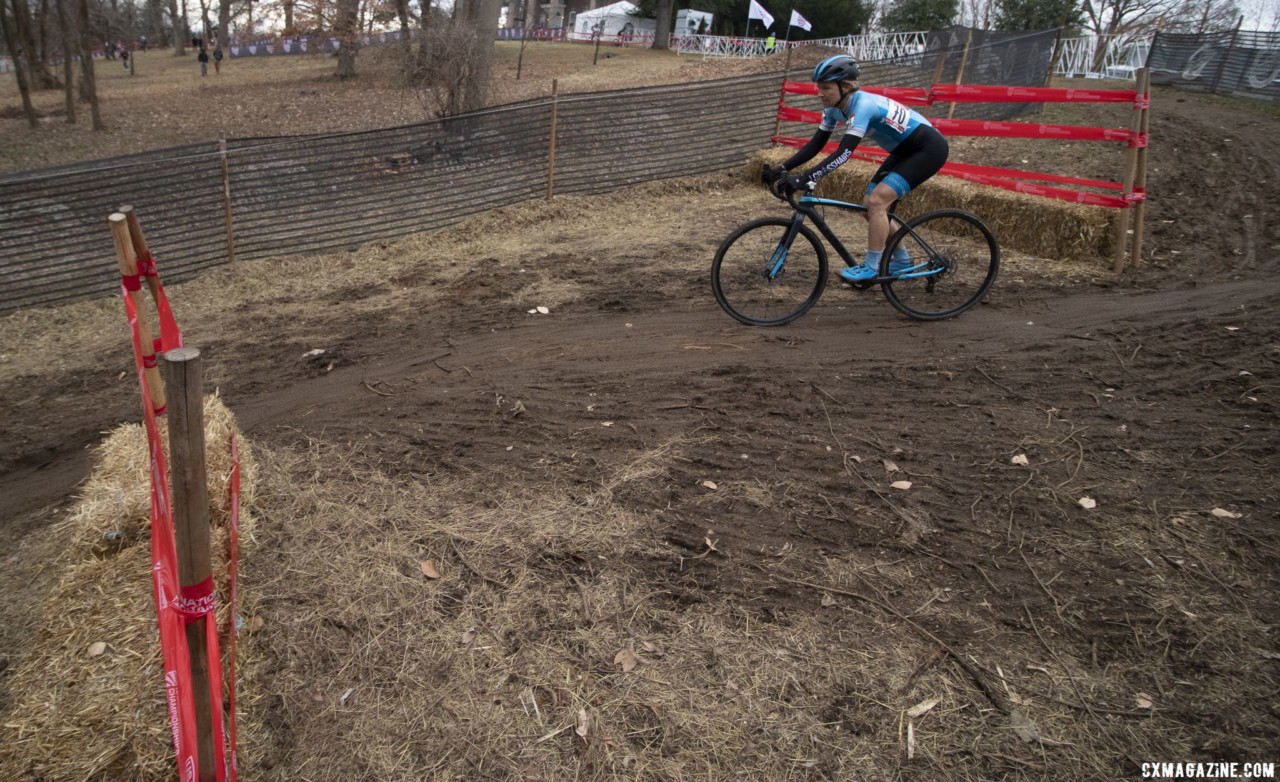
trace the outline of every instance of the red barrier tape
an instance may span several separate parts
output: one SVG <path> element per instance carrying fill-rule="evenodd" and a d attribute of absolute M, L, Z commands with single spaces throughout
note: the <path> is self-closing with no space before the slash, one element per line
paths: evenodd
<path fill-rule="evenodd" d="M 233 430 L 230 437 L 230 449 L 232 465 L 229 484 L 229 599 L 231 608 L 228 619 L 227 635 L 229 639 L 228 705 L 229 709 L 229 779 L 235 782 L 237 773 L 236 672 L 236 625 L 238 606 L 237 598 L 239 513 L 240 495 L 240 462 L 237 437 Z"/>
<path fill-rule="evenodd" d="M 1129 142 L 1134 136 L 1134 132 L 1124 129 L 1076 126 L 1035 123 L 1016 123 L 979 120 L 945 119 L 940 118 L 929 120 L 943 135 L 956 136 L 1022 138 L 1045 138 L 1065 140 L 1116 141 Z"/>
<path fill-rule="evenodd" d="M 216 780 L 235 782 L 234 769 L 228 777 L 223 721 L 221 665 L 215 609 L 216 601 L 212 577 L 194 586 L 179 587 L 176 546 L 167 467 L 157 420 L 163 409 L 153 411 L 146 372 L 148 361 L 154 366 L 155 355 L 144 356 L 139 321 L 140 314 L 128 287 L 128 278 L 124 278 L 122 290 L 141 398 L 150 459 L 150 484 L 151 552 L 154 598 L 164 667 L 165 688 L 179 781 L 196 782 L 199 766 L 195 742 L 196 719 L 190 661 L 185 625 L 195 621 L 204 621 L 209 661 L 210 713 L 214 744 Z M 156 340 L 155 349 L 181 346 L 181 335 L 157 278 L 156 290 L 162 337 Z M 149 277 L 158 277 L 152 262 L 143 266 Z"/>
<path fill-rule="evenodd" d="M 1133 90 L 1090 90 L 1055 88 L 1016 87 L 992 85 L 935 84 L 925 88 L 897 88 L 874 86 L 862 87 L 865 91 L 886 96 L 910 105 L 929 105 L 936 102 L 1092 102 L 1135 103 L 1135 109 L 1148 108 L 1149 94 L 1140 96 Z M 806 82 L 785 82 L 783 88 L 784 93 L 808 95 L 817 95 L 817 85 Z"/>
<path fill-rule="evenodd" d="M 948 162 L 940 170 L 940 174 L 1013 191 L 1077 203 L 1115 208 L 1127 208 L 1134 199 L 1130 197 L 1120 197 L 1034 184 L 1026 180 L 1036 180 L 1113 189 L 1124 189 L 1122 184 L 1097 180 L 1086 180 L 1047 174 Z M 860 149 L 853 154 L 854 158 L 879 164 L 889 154 L 880 149 L 868 147 Z M 774 141 L 790 147 L 802 147 L 807 140 L 791 137 L 775 137 Z M 826 145 L 824 151 L 829 153 L 839 146 L 833 143 Z"/>

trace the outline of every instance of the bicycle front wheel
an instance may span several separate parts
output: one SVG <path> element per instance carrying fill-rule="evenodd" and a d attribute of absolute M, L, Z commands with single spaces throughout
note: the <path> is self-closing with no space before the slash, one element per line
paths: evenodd
<path fill-rule="evenodd" d="M 993 234 L 977 216 L 961 210 L 939 210 L 913 219 L 891 237 L 883 254 L 880 270 L 881 277 L 891 276 L 891 254 L 898 249 L 905 249 L 911 257 L 912 267 L 897 271 L 892 279 L 883 283 L 884 294 L 893 306 L 910 317 L 923 320 L 942 320 L 961 314 L 978 303 L 994 283 L 1000 262 L 999 248 Z"/>
<path fill-rule="evenodd" d="M 808 226 L 800 226 L 790 244 L 785 243 L 793 220 L 780 218 L 764 218 L 744 225 L 724 241 L 716 253 L 711 272 L 712 287 L 717 302 L 733 318 L 747 325 L 776 326 L 791 322 L 805 313 L 816 303 L 826 285 L 827 261 L 825 248 Z"/>

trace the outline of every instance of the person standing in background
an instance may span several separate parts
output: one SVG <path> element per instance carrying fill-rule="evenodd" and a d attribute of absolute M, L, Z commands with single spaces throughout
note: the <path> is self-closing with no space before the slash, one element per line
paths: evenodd
<path fill-rule="evenodd" d="M 220 64 L 224 56 L 224 55 L 220 47 L 215 43 L 215 47 L 212 55 L 215 69 L 215 74 L 220 74 Z"/>
<path fill-rule="evenodd" d="M 207 49 L 201 47 L 198 54 L 198 60 L 200 64 L 201 76 L 203 77 L 207 76 L 208 65 L 209 61 L 209 55 Z"/>

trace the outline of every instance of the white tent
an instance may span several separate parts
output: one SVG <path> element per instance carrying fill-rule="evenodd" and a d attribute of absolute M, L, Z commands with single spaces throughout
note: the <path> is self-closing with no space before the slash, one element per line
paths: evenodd
<path fill-rule="evenodd" d="M 589 36 L 596 31 L 607 37 L 622 34 L 653 33 L 656 29 L 656 21 L 652 19 L 643 19 L 632 14 L 638 11 L 638 7 L 627 0 L 621 0 L 610 5 L 578 13 L 574 22 L 574 32 L 576 36 L 584 35 Z"/>
<path fill-rule="evenodd" d="M 698 29 L 701 23 L 706 34 L 710 34 L 710 30 L 714 17 L 711 13 L 688 9 L 681 9 L 676 11 L 676 18 L 674 34 L 679 35 L 693 35 L 699 33 Z"/>

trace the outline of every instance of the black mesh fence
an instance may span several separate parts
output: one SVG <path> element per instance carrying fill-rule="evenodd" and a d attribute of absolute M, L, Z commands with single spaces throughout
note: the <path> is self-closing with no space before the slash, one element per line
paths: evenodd
<path fill-rule="evenodd" d="M 1280 102 L 1280 32 L 1234 31 L 1199 34 L 1157 33 L 1152 43 L 1148 61 L 1152 83 L 1171 86 L 1188 91 L 1207 92 Z"/>
<path fill-rule="evenodd" d="M 135 206 L 165 282 L 181 282 L 227 261 L 355 248 L 367 242 L 442 227 L 484 210 L 547 196 L 554 138 L 554 193 L 595 194 L 650 180 L 721 170 L 742 163 L 753 151 L 767 146 L 772 136 L 783 73 L 768 73 L 714 81 L 545 98 L 414 125 L 369 132 L 270 139 L 244 139 L 188 146 L 0 177 L 0 312 L 106 295 L 119 285 L 107 216 L 125 203 Z M 910 62 L 867 64 L 864 79 L 893 86 L 924 86 L 933 82 L 940 54 Z M 1042 83 L 1049 54 L 1041 70 L 1000 83 Z"/>

